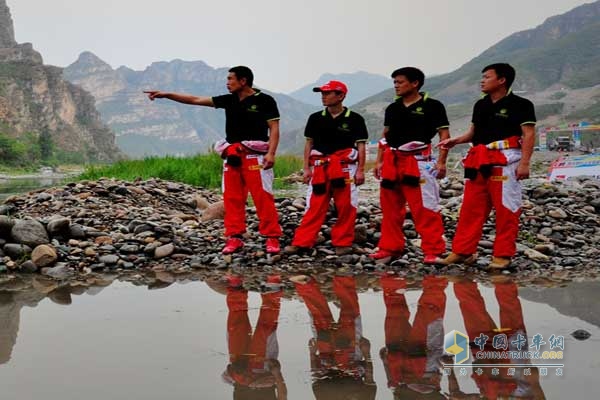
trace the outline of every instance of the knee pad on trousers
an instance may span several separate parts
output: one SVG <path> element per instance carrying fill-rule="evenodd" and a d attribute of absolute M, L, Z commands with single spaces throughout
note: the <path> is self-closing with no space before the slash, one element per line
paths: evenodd
<path fill-rule="evenodd" d="M 343 178 L 334 178 L 336 179 L 331 179 L 331 186 L 334 188 L 343 188 L 345 185 L 345 179 Z"/>
<path fill-rule="evenodd" d="M 242 165 L 242 161 L 241 157 L 233 155 L 228 155 L 226 158 L 226 163 L 231 166 L 234 167 L 238 167 Z"/>
<path fill-rule="evenodd" d="M 318 195 L 322 195 L 326 193 L 326 184 L 324 183 L 320 183 L 322 184 L 314 184 L 312 185 L 313 189 L 313 194 Z"/>
<path fill-rule="evenodd" d="M 477 176 L 477 170 L 473 168 L 465 168 L 464 173 L 464 178 L 471 180 L 475 180 Z"/>
<path fill-rule="evenodd" d="M 405 175 L 402 180 L 402 183 L 407 185 L 409 186 L 418 187 L 420 183 L 420 177 L 416 176 L 413 176 Z"/>
<path fill-rule="evenodd" d="M 387 179 L 382 179 L 381 182 L 381 188 L 386 189 L 394 189 L 395 187 L 395 181 Z"/>

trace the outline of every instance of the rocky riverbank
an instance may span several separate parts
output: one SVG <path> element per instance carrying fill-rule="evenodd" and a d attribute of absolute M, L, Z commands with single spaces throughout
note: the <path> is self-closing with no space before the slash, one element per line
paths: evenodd
<path fill-rule="evenodd" d="M 422 264 L 418 238 L 411 219 L 406 220 L 405 232 L 409 240 L 405 256 L 389 265 L 377 265 L 367 257 L 378 241 L 381 212 L 377 199 L 378 190 L 375 182 L 371 181 L 362 189 L 356 231 L 354 254 L 336 257 L 329 239 L 331 224 L 324 226 L 317 245 L 309 255 L 265 255 L 263 239 L 257 235 L 258 223 L 254 207 L 248 207 L 248 233 L 244 250 L 238 254 L 222 256 L 223 209 L 220 196 L 215 192 L 182 184 L 158 180 L 128 182 L 105 179 L 98 181 L 73 183 L 9 198 L 0 208 L 0 271 L 4 273 L 35 272 L 57 279 L 80 277 L 100 272 L 125 273 L 140 269 L 184 274 L 198 269 L 208 272 L 229 269 L 248 272 L 255 270 L 289 273 L 311 270 L 337 270 L 358 272 L 391 269 L 419 274 L 441 270 Z M 532 179 L 524 183 L 525 202 L 517 256 L 514 261 L 516 275 L 568 277 L 573 275 L 595 277 L 600 269 L 600 250 L 597 244 L 600 240 L 600 181 L 586 179 L 565 183 L 550 183 L 541 179 Z M 464 185 L 459 179 L 453 178 L 442 184 L 443 214 L 448 238 L 452 239 Z M 303 197 L 291 197 L 276 199 L 284 234 L 282 245 L 288 244 L 302 216 L 305 205 Z M 493 221 L 487 223 L 479 247 L 480 263 L 469 269 L 457 266 L 442 268 L 441 273 L 480 273 L 478 268 L 489 263 L 494 236 Z M 330 218 L 335 218 L 332 208 Z"/>

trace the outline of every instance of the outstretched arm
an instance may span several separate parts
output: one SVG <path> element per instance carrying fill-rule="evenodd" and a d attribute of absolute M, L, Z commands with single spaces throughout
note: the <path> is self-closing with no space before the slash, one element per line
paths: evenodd
<path fill-rule="evenodd" d="M 440 140 L 437 146 L 441 149 L 444 149 L 448 150 L 458 144 L 469 143 L 472 139 L 474 135 L 474 126 L 472 123 L 469 128 L 463 135 L 456 137 L 448 138 L 444 140 Z"/>
<path fill-rule="evenodd" d="M 202 96 L 195 96 L 188 94 L 173 93 L 169 92 L 164 92 L 153 90 L 144 91 L 144 93 L 147 94 L 149 99 L 153 101 L 156 99 L 164 98 L 181 103 L 193 105 L 214 107 L 212 97 Z"/>

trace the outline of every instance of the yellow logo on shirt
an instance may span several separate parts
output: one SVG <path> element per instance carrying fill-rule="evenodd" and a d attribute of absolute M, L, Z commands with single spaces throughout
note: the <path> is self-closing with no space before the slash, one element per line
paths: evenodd
<path fill-rule="evenodd" d="M 508 118 L 508 110 L 504 108 L 502 110 L 501 108 L 497 114 L 496 112 L 496 116 L 504 118 Z"/>
<path fill-rule="evenodd" d="M 338 126 L 338 130 L 344 131 L 346 132 L 350 131 L 349 125 L 348 123 L 344 123 L 340 126 Z"/>
<path fill-rule="evenodd" d="M 423 108 L 421 107 L 417 107 L 416 109 L 412 111 L 413 114 L 422 115 L 424 115 Z"/>

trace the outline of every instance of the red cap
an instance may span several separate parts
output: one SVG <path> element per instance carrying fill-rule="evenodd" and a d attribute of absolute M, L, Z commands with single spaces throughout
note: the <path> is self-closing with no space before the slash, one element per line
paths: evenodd
<path fill-rule="evenodd" d="M 346 94 L 348 93 L 348 89 L 346 85 L 342 82 L 340 81 L 332 80 L 321 86 L 313 88 L 313 92 L 317 92 L 336 91 Z"/>

